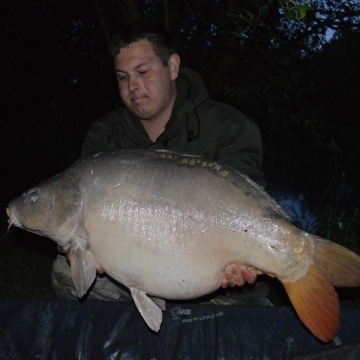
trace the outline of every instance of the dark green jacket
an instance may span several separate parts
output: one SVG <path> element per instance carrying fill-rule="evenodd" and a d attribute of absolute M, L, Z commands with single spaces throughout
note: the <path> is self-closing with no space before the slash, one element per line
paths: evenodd
<path fill-rule="evenodd" d="M 177 82 L 178 88 L 178 95 L 173 108 L 171 117 L 166 125 L 165 130 L 158 138 L 156 142 L 152 142 L 138 119 L 125 107 L 120 108 L 108 114 L 93 124 L 88 133 L 82 148 L 82 155 L 85 155 L 105 150 L 139 148 L 165 149 L 184 154 L 201 155 L 222 164 L 230 166 L 247 175 L 260 185 L 265 186 L 265 182 L 261 171 L 262 157 L 262 142 L 258 127 L 252 120 L 231 106 L 210 100 L 206 88 L 199 74 L 189 69 L 181 69 Z"/>

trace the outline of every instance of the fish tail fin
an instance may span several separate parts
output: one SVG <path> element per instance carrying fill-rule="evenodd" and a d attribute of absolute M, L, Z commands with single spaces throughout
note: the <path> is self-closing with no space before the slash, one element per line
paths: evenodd
<path fill-rule="evenodd" d="M 360 257 L 352 251 L 333 242 L 314 236 L 314 248 L 313 259 L 314 263 L 310 266 L 306 275 L 294 282 L 284 282 L 283 284 L 290 299 L 299 317 L 312 332 L 316 336 L 324 342 L 331 341 L 335 336 L 338 330 L 340 321 L 340 309 L 336 292 L 333 286 L 351 287 L 360 286 Z"/>
<path fill-rule="evenodd" d="M 325 342 L 331 341 L 335 336 L 338 330 L 340 321 L 340 312 L 338 298 L 334 288 L 330 281 L 324 277 L 320 271 L 313 265 L 311 265 L 306 275 L 295 282 L 283 282 L 286 291 L 298 315 L 302 321 L 310 330 L 318 338 Z"/>
<path fill-rule="evenodd" d="M 348 249 L 334 242 L 315 236 L 314 237 L 314 262 L 316 266 L 333 285 L 339 287 L 355 287 L 360 286 L 360 256 Z"/>

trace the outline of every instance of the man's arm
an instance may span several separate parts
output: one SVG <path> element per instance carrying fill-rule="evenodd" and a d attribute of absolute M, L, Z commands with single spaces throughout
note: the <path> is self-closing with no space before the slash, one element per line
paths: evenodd
<path fill-rule="evenodd" d="M 263 154 L 262 143 L 260 132 L 256 124 L 249 119 L 245 123 L 245 125 L 240 127 L 233 123 L 227 126 L 226 131 L 219 137 L 218 150 L 216 161 L 229 166 L 250 177 L 254 181 L 265 188 L 266 184 L 263 174 L 261 170 Z"/>

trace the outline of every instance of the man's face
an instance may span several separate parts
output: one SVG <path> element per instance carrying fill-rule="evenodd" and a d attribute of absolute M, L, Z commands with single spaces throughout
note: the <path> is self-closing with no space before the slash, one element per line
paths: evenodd
<path fill-rule="evenodd" d="M 124 103 L 132 113 L 142 120 L 161 120 L 167 117 L 167 121 L 170 116 L 171 112 L 177 93 L 175 80 L 178 75 L 180 60 L 178 54 L 173 54 L 168 61 L 168 66 L 164 66 L 160 59 L 154 52 L 151 44 L 146 40 L 141 40 L 132 44 L 128 47 L 121 49 L 119 54 L 115 56 L 114 61 L 120 95 Z"/>

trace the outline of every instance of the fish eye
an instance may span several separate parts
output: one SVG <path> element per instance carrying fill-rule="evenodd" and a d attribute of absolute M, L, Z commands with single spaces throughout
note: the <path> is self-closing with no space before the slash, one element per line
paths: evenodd
<path fill-rule="evenodd" d="M 27 197 L 29 202 L 31 203 L 35 203 L 38 200 L 39 196 L 37 191 L 32 191 L 34 192 L 29 193 Z"/>

